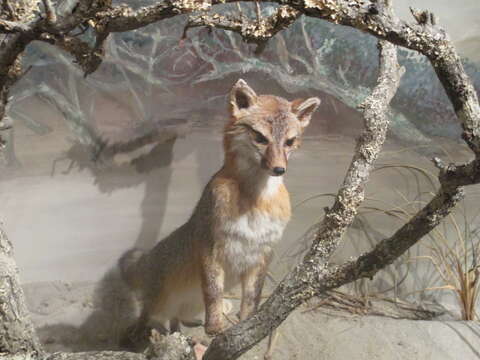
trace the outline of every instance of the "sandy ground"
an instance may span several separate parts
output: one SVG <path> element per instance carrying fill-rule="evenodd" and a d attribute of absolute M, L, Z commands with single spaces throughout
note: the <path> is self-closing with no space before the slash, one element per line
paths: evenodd
<path fill-rule="evenodd" d="M 22 166 L 15 169 L 2 169 L 0 180 L 0 216 L 14 245 L 33 320 L 49 350 L 69 349 L 74 351 L 115 348 L 118 338 L 135 316 L 135 307 L 124 285 L 119 279 L 116 264 L 122 253 L 133 246 L 148 248 L 181 224 L 187 219 L 204 186 L 222 162 L 220 126 L 194 129 L 185 136 L 144 150 L 150 154 L 125 165 L 126 161 L 139 154 L 125 154 L 116 160 L 116 165 L 105 168 L 93 167 L 87 156 L 69 143 L 64 123 L 43 107 L 37 107 L 38 115 L 49 119 L 53 132 L 42 137 L 31 134 L 27 128 L 17 127 L 17 154 Z M 403 322 L 381 318 L 361 318 L 329 317 L 323 314 L 297 311 L 282 327 L 275 359 L 395 359 L 399 358 L 426 359 L 473 359 L 479 344 L 477 325 L 466 324 Z M 272 278 L 279 280 L 301 255 L 301 250 L 309 246 L 304 232 L 323 216 L 322 208 L 331 205 L 332 199 L 329 194 L 335 193 L 349 164 L 354 146 L 354 138 L 341 133 L 323 133 L 321 127 L 314 127 L 308 132 L 303 146 L 291 160 L 285 181 L 291 194 L 294 214 L 283 239 L 276 249 L 276 259 L 271 267 Z M 373 173 L 367 191 L 368 203 L 388 208 L 415 197 L 419 190 L 429 189 L 427 181 L 421 176 L 392 169 L 380 169 Z M 459 161 L 469 158 L 468 150 L 449 141 L 439 140 L 440 147 L 429 144 L 412 150 L 389 139 L 378 165 L 412 164 L 434 173 L 429 157 L 436 154 L 448 159 Z M 406 294 L 430 286 L 432 280 L 427 265 L 416 264 L 407 268 L 415 274 L 397 288 L 397 296 L 414 301 L 433 300 Z M 333 259 L 338 262 L 369 248 L 372 242 L 360 234 L 357 223 Z M 364 212 L 375 239 L 390 235 L 401 222 L 383 215 Z M 367 285 L 367 292 L 375 292 L 389 287 L 405 270 L 405 263 L 399 263 Z M 265 343 L 247 355 L 246 359 L 262 358 Z M 462 348 L 465 356 L 456 358 L 453 351 Z M 435 299 L 443 299 L 451 307 L 454 300 L 434 295 Z M 446 350 L 443 342 L 446 338 L 454 344 Z M 357 132 L 359 126 L 348 128 L 348 134 Z M 477 209 L 473 200 L 466 208 Z M 406 357 L 397 355 L 402 348 Z M 422 251 L 417 247 L 412 254 Z"/>
<path fill-rule="evenodd" d="M 439 359 L 444 360 L 480 358 L 480 326 L 477 322 L 401 320 L 380 316 L 361 316 L 346 312 L 309 310 L 308 304 L 295 311 L 277 331 L 278 337 L 273 353 L 273 359 L 278 360 L 303 359 L 323 359 L 327 360 L 354 359 L 362 360 L 383 359 Z M 30 284 L 25 287 L 33 320 L 37 327 L 40 338 L 48 351 L 63 351 L 116 350 L 119 337 L 131 321 L 128 296 L 122 292 L 122 285 L 115 282 L 116 276 L 111 274 L 106 287 L 85 283 L 75 283 L 54 282 Z M 262 360 L 268 345 L 266 339 L 244 355 L 241 359 Z M 183 327 L 183 331 L 198 338 L 203 337 L 203 327 L 189 328 Z M 237 309 L 238 302 L 230 299 Z"/>

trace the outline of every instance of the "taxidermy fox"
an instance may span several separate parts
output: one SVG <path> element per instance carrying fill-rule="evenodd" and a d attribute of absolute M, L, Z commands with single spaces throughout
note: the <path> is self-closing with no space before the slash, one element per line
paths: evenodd
<path fill-rule="evenodd" d="M 134 331 L 142 331 L 150 320 L 154 319 L 164 324 L 169 321 L 170 331 L 178 331 L 179 321 L 188 322 L 205 310 L 205 332 L 211 336 L 223 331 L 223 292 L 241 282 L 242 296 L 239 316 L 242 321 L 255 311 L 261 297 L 261 293 L 273 246 L 280 238 L 291 215 L 289 195 L 283 183 L 282 176 L 286 171 L 289 155 L 300 145 L 301 137 L 313 113 L 320 103 L 318 98 L 290 101 L 271 95 L 257 95 L 241 78 L 231 89 L 229 109 L 231 117 L 224 130 L 225 164 L 210 180 L 189 220 L 149 251 L 130 250 L 119 261 L 122 274 L 129 286 L 137 291 L 144 308 Z"/>

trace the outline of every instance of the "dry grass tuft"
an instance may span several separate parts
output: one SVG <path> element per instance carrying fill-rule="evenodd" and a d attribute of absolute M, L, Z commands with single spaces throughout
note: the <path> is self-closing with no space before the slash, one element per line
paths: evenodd
<path fill-rule="evenodd" d="M 421 241 L 417 247 L 408 251 L 402 258 L 383 272 L 383 289 L 369 289 L 365 292 L 365 287 L 370 287 L 373 281 L 365 280 L 357 281 L 355 290 L 358 296 L 378 296 L 382 294 L 392 294 L 396 303 L 401 301 L 397 296 L 400 285 L 409 280 L 409 284 L 405 286 L 401 298 L 405 299 L 417 294 L 421 295 L 420 302 L 425 305 L 428 300 L 438 303 L 441 295 L 435 292 L 448 291 L 454 294 L 462 320 L 478 320 L 477 308 L 480 289 L 480 223 L 480 212 L 475 205 L 478 193 L 470 192 L 462 204 L 442 225 L 437 227 Z M 370 222 L 371 216 L 385 216 L 395 219 L 401 224 L 407 221 L 413 216 L 432 198 L 438 187 L 438 180 L 433 170 L 410 164 L 386 164 L 377 167 L 374 172 L 394 171 L 406 182 L 402 189 L 395 189 L 396 197 L 394 201 L 384 201 L 377 197 L 368 197 L 359 210 L 355 226 L 350 231 L 349 240 L 357 240 L 359 235 L 367 241 L 362 244 L 372 247 L 385 236 L 377 231 Z M 292 254 L 296 257 L 301 257 L 307 247 L 316 228 L 314 225 L 303 238 L 301 249 Z M 311 197 L 294 206 L 298 207 L 311 200 L 326 197 L 332 197 L 333 194 L 324 193 Z M 427 261 L 430 266 L 419 266 L 421 261 Z M 346 307 L 360 308 L 355 300 L 355 307 L 351 303 Z M 385 280 L 389 279 L 390 286 L 385 286 Z M 346 303 L 336 301 L 337 306 Z M 360 253 L 366 249 L 357 248 Z"/>

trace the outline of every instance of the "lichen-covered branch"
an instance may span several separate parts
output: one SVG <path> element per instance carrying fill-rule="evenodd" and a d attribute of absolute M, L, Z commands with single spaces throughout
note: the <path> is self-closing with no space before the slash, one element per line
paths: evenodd
<path fill-rule="evenodd" d="M 54 26 L 57 21 L 56 11 L 51 1 L 52 0 L 42 0 L 45 9 L 46 21 L 50 24 L 48 25 Z"/>
<path fill-rule="evenodd" d="M 154 331 L 150 339 L 150 345 L 144 353 L 137 353 L 117 351 L 97 351 L 73 353 L 63 352 L 50 354 L 45 356 L 44 360 L 82 360 L 86 359 L 93 360 L 194 360 L 195 356 L 191 341 L 179 333 L 163 336 Z"/>
<path fill-rule="evenodd" d="M 109 33 L 100 33 L 98 39 L 94 47 L 90 46 L 87 42 L 83 41 L 79 38 L 66 35 L 44 33 L 39 36 L 38 40 L 44 41 L 61 49 L 69 53 L 74 58 L 76 63 L 80 66 L 85 75 L 85 76 L 92 73 L 97 70 L 103 60 L 104 52 L 103 44 Z"/>
<path fill-rule="evenodd" d="M 2 0 L 2 2 L 1 7 L 6 17 L 10 19 L 15 19 L 15 12 L 11 3 L 9 0 Z"/>
<path fill-rule="evenodd" d="M 282 281 L 272 295 L 250 319 L 233 327 L 217 337 L 208 349 L 205 358 L 206 360 L 235 359 L 265 337 L 285 320 L 289 313 L 302 303 L 318 293 L 316 287 L 327 267 L 325 262 L 337 246 L 346 229 L 353 222 L 358 208 L 364 198 L 364 187 L 369 177 L 369 173 L 380 151 L 385 139 L 388 126 L 388 106 L 398 87 L 403 70 L 398 65 L 395 46 L 387 42 L 380 42 L 380 71 L 377 84 L 372 93 L 365 101 L 362 106 L 364 115 L 365 129 L 358 141 L 355 153 L 342 186 L 337 194 L 335 204 L 327 213 L 317 233 L 314 243 L 302 262 Z"/>
<path fill-rule="evenodd" d="M 332 289 L 361 278 L 371 278 L 380 270 L 391 264 L 402 255 L 441 222 L 453 209 L 464 196 L 462 188 L 449 188 L 442 187 L 430 202 L 409 221 L 398 230 L 397 230 L 393 236 L 378 243 L 373 250 L 360 256 L 354 260 L 328 270 L 319 282 L 317 290 L 322 293 L 327 290 Z"/>
<path fill-rule="evenodd" d="M 29 42 L 29 36 L 22 33 L 20 34 L 13 34 L 4 40 L 3 47 L 0 51 L 0 152 L 5 145 L 1 132 L 3 128 L 7 128 L 9 127 L 4 125 L 9 123 L 6 112 L 7 107 L 10 96 L 9 94 L 11 86 L 21 77 L 22 73 L 20 58 L 20 56 Z"/>
<path fill-rule="evenodd" d="M 24 23 L 6 20 L 0 20 L 0 33 L 7 33 L 5 34 L 11 33 L 26 32 L 30 30 L 30 26 L 29 25 Z"/>
<path fill-rule="evenodd" d="M 337 247 L 345 231 L 353 222 L 359 206 L 364 199 L 364 189 L 368 180 L 369 174 L 380 152 L 386 137 L 388 126 L 388 105 L 396 92 L 400 78 L 404 70 L 398 67 L 395 53 L 396 49 L 387 42 L 379 42 L 384 60 L 380 62 L 380 73 L 378 83 L 371 94 L 360 107 L 364 112 L 365 130 L 357 142 L 355 153 L 342 185 L 331 209 L 327 209 L 325 217 L 317 232 L 313 245 L 307 255 L 306 260 L 327 261 L 329 257 Z"/>
<path fill-rule="evenodd" d="M 18 276 L 18 269 L 13 258 L 13 250 L 12 245 L 1 227 L 0 228 L 0 358 L 9 354 L 16 354 L 20 356 L 27 354 L 37 355 L 42 353 L 41 346 L 37 337 L 26 306 L 23 293 Z"/>
<path fill-rule="evenodd" d="M 95 21 L 104 25 L 109 32 L 120 32 L 132 30 L 145 26 L 158 21 L 182 14 L 190 13 L 196 11 L 205 11 L 211 8 L 212 3 L 220 3 L 216 1 L 204 0 L 199 1 L 189 0 L 171 0 L 134 10 L 126 5 L 121 5 L 99 13 L 95 16 Z"/>
<path fill-rule="evenodd" d="M 244 41 L 248 43 L 254 43 L 258 45 L 257 53 L 261 51 L 268 40 L 295 22 L 302 13 L 288 6 L 281 6 L 276 9 L 274 13 L 266 17 L 260 17 L 256 20 L 251 20 L 242 15 L 238 16 L 215 14 L 203 14 L 190 16 L 187 24 L 185 28 L 183 37 L 186 37 L 187 32 L 190 28 L 199 27 L 205 27 L 221 29 L 235 32 L 241 35 Z"/>
<path fill-rule="evenodd" d="M 195 360 L 194 351 L 190 340 L 179 333 L 175 333 L 167 336 L 161 336 L 157 334 L 151 336 L 149 348 L 143 353 L 137 353 L 122 351 L 100 351 L 78 352 L 57 352 L 49 354 L 36 352 L 18 352 L 14 354 L 0 353 L 1 360 L 18 360 L 20 355 L 22 359 L 59 360 L 153 360 Z"/>

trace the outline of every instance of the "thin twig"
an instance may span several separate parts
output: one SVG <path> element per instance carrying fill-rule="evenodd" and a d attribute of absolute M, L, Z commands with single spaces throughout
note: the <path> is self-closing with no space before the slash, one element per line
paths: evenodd
<path fill-rule="evenodd" d="M 8 16 L 11 20 L 16 20 L 15 10 L 13 8 L 11 2 L 11 0 L 3 0 L 2 3 L 3 7 L 6 12 Z"/>
<path fill-rule="evenodd" d="M 46 14 L 46 18 L 50 26 L 54 25 L 57 21 L 57 18 L 55 9 L 51 1 L 52 0 L 42 0 L 42 1 L 44 5 Z"/>
<path fill-rule="evenodd" d="M 261 21 L 261 6 L 259 1 L 257 1 L 259 0 L 255 1 L 255 5 L 257 21 L 259 24 Z"/>

